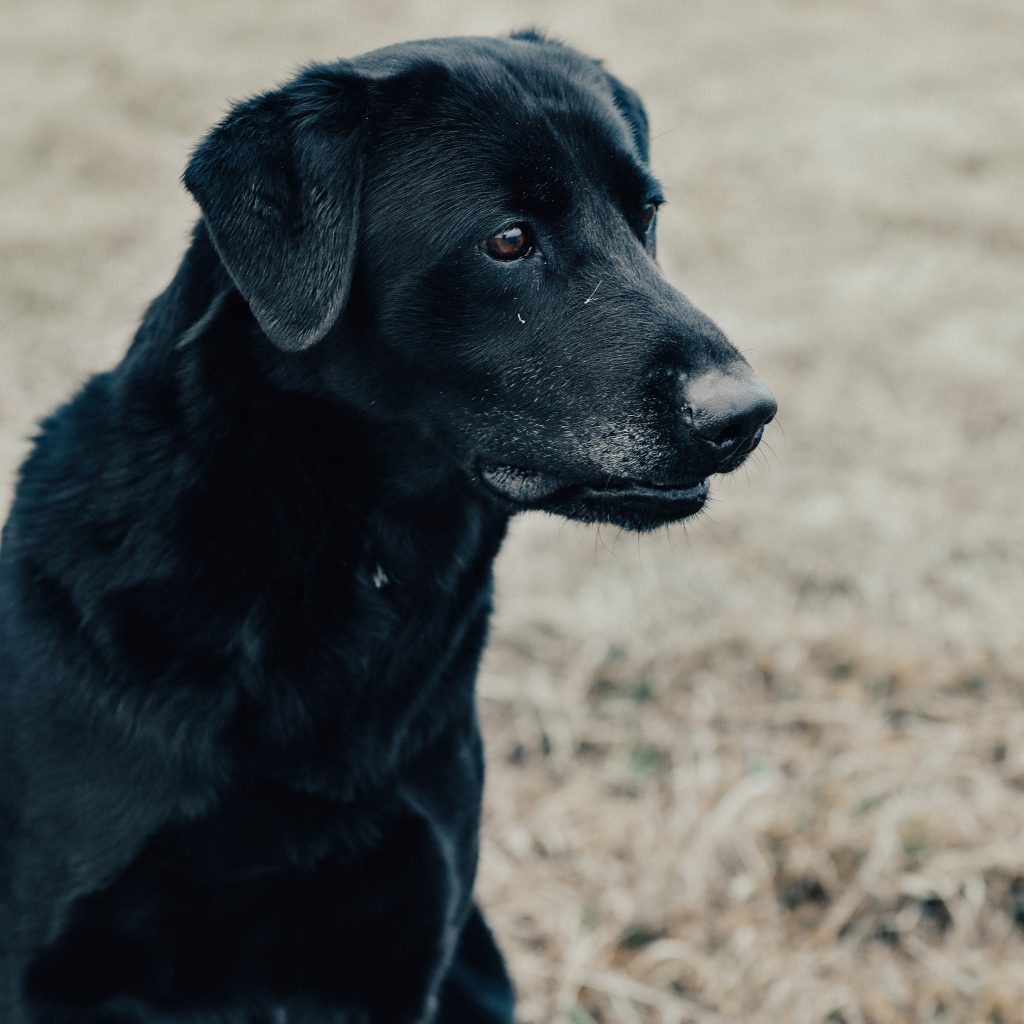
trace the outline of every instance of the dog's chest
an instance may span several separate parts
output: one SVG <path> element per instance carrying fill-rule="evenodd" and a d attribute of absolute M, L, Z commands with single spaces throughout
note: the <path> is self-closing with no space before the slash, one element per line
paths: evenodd
<path fill-rule="evenodd" d="M 451 720 L 472 717 L 476 668 L 484 645 L 491 604 L 491 563 L 498 540 L 461 528 L 468 540 L 454 552 L 438 542 L 430 551 L 430 537 L 408 541 L 402 533 L 369 537 L 345 562 L 311 568 L 300 600 L 286 602 L 271 592 L 238 627 L 233 643 L 240 677 L 238 708 L 225 736 L 232 761 L 276 777 L 314 779 L 313 789 L 347 795 L 370 787 L 446 729 Z"/>
<path fill-rule="evenodd" d="M 43 988 L 79 977 L 89 990 L 67 994 L 84 1002 L 118 992 L 187 1012 L 190 1006 L 223 1004 L 229 993 L 250 992 L 278 1007 L 285 1021 L 310 998 L 318 1005 L 346 1008 L 379 996 L 396 975 L 405 978 L 410 1020 L 416 1019 L 417 1000 L 427 1000 L 452 953 L 453 941 L 468 906 L 474 872 L 482 772 L 478 734 L 468 723 L 410 762 L 389 788 L 345 803 L 262 780 L 233 787 L 206 818 L 162 830 L 105 889 L 80 900 L 59 941 L 42 956 L 34 975 Z M 397 933 L 409 940 L 395 947 Z"/>

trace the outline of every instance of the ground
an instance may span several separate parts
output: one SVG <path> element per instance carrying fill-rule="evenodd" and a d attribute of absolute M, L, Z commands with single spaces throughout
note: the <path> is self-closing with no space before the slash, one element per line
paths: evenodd
<path fill-rule="evenodd" d="M 457 3 L 194 0 L 7 0 L 0 15 L 0 508 L 35 421 L 88 374 L 117 360 L 146 301 L 164 285 L 182 250 L 195 212 L 177 179 L 192 144 L 229 102 L 279 81 L 298 65 L 408 38 L 539 25 L 597 55 L 645 96 L 653 121 L 654 163 L 669 197 L 658 231 L 665 274 L 719 321 L 776 391 L 782 412 L 752 468 L 719 485 L 707 516 L 645 539 L 536 517 L 519 521 L 499 563 L 498 614 L 480 688 L 490 768 L 480 891 L 519 982 L 522 1024 L 922 1024 L 1019 1024 L 1024 1018 L 1024 401 L 1024 7 L 1016 0 L 827 0 Z"/>

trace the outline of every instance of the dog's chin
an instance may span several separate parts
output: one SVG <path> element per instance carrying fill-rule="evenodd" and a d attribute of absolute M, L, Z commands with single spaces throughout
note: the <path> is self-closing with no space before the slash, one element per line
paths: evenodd
<path fill-rule="evenodd" d="M 518 509 L 537 509 L 588 523 L 607 523 L 638 532 L 649 531 L 666 524 L 683 520 L 698 513 L 706 502 L 709 490 L 707 479 L 691 483 L 654 484 L 631 479 L 611 477 L 599 480 L 577 480 L 506 465 L 482 465 L 479 475 L 488 490 Z"/>

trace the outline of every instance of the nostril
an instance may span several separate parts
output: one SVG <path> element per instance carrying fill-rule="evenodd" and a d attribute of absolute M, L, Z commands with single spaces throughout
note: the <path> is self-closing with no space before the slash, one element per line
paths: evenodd
<path fill-rule="evenodd" d="M 740 441 L 745 439 L 749 436 L 746 425 L 738 422 L 727 426 L 714 436 L 705 438 L 711 443 L 719 447 L 723 447 L 730 446 Z"/>

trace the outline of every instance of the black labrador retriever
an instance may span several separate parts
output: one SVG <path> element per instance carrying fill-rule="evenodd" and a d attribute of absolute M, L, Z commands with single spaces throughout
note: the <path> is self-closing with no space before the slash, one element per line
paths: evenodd
<path fill-rule="evenodd" d="M 176 277 L 149 308 L 125 358 L 47 420 L 22 471 L 0 557 L 0 1022 L 13 1024 L 509 1024 L 514 997 L 500 956 L 472 896 L 483 772 L 473 686 L 490 610 L 492 564 L 511 514 L 526 507 L 643 531 L 695 514 L 706 500 L 709 475 L 734 470 L 757 444 L 775 401 L 716 326 L 664 280 L 654 260 L 659 187 L 648 167 L 648 125 L 638 97 L 589 58 L 531 32 L 502 39 L 449 39 L 412 43 L 304 71 L 283 87 L 237 105 L 196 149 L 183 178 L 203 213 Z"/>

